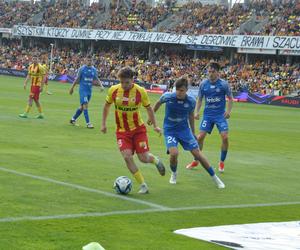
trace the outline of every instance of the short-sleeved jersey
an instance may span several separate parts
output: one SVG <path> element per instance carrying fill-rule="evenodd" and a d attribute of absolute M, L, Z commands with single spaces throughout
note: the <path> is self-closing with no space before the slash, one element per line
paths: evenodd
<path fill-rule="evenodd" d="M 150 105 L 150 101 L 147 93 L 145 89 L 137 84 L 133 84 L 132 88 L 126 91 L 122 88 L 121 83 L 113 86 L 108 90 L 108 94 L 106 98 L 106 102 L 110 104 L 114 103 L 115 107 L 115 118 L 118 132 L 125 132 L 132 131 L 144 125 L 144 123 L 141 117 L 140 111 L 140 107 L 142 104 L 145 108 Z"/>
<path fill-rule="evenodd" d="M 31 85 L 34 86 L 41 86 L 45 73 L 44 67 L 40 64 L 31 64 L 28 69 L 28 74 L 31 78 Z"/>
<path fill-rule="evenodd" d="M 49 68 L 47 64 L 46 63 L 41 65 L 44 67 L 45 72 L 46 76 L 49 72 Z"/>
<path fill-rule="evenodd" d="M 204 79 L 200 85 L 198 95 L 199 100 L 201 100 L 205 97 L 205 102 L 204 115 L 207 116 L 219 116 L 224 114 L 226 105 L 226 96 L 228 97 L 232 97 L 232 94 L 231 89 L 227 81 L 226 81 L 222 79 L 218 79 L 215 83 L 211 83 L 209 79 Z"/>
<path fill-rule="evenodd" d="M 96 68 L 92 66 L 83 65 L 79 70 L 78 74 L 80 87 L 79 86 L 79 91 L 82 92 L 84 92 L 91 93 L 92 89 L 93 81 L 97 79 L 98 77 L 98 73 Z"/>
<path fill-rule="evenodd" d="M 189 128 L 189 115 L 194 112 L 196 101 L 192 96 L 186 95 L 186 98 L 182 100 L 177 98 L 175 93 L 166 92 L 166 93 L 162 95 L 160 99 L 160 103 L 165 103 L 166 105 L 165 109 L 164 126 L 164 130 L 179 130 L 177 131 L 183 130 L 187 128 Z"/>

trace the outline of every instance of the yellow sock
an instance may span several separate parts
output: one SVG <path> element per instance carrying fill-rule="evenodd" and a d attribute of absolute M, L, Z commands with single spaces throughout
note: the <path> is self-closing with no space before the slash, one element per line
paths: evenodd
<path fill-rule="evenodd" d="M 38 108 L 39 113 L 42 113 L 42 107 L 40 105 Z"/>
<path fill-rule="evenodd" d="M 139 170 L 134 174 L 133 175 L 134 177 L 139 184 L 143 184 L 144 182 L 144 178 L 140 171 Z"/>
<path fill-rule="evenodd" d="M 48 84 L 43 85 L 45 86 L 45 91 L 48 92 Z"/>
<path fill-rule="evenodd" d="M 157 165 L 159 161 L 158 157 L 154 156 L 153 154 L 149 153 L 151 163 L 155 164 L 156 165 Z"/>
<path fill-rule="evenodd" d="M 31 108 L 31 106 L 27 105 L 25 111 L 25 113 L 29 113 L 29 112 Z"/>

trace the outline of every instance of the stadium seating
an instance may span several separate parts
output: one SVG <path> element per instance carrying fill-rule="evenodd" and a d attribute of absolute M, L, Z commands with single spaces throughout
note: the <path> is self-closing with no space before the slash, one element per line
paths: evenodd
<path fill-rule="evenodd" d="M 246 5 L 244 4 L 236 4 L 229 10 L 227 6 L 221 5 L 206 5 L 204 6 L 200 3 L 190 3 L 180 6 L 171 1 L 166 4 L 161 4 L 154 7 L 147 5 L 144 1 L 140 2 L 134 6 L 128 6 L 128 4 L 118 4 L 113 0 L 109 5 L 105 2 L 94 3 L 90 6 L 82 6 L 78 0 L 70 1 L 57 0 L 54 4 L 43 2 L 37 2 L 33 4 L 30 2 L 0 2 L 0 24 L 4 27 L 11 27 L 15 24 L 21 24 L 51 26 L 56 27 L 74 27 L 95 28 L 119 30 L 152 31 L 159 27 L 159 24 L 168 18 L 170 20 L 167 25 L 162 26 L 158 31 L 167 32 L 173 32 L 187 34 L 235 34 L 239 33 L 248 34 L 292 35 L 299 35 L 300 31 L 300 3 L 296 1 L 291 1 L 287 3 L 273 3 L 269 0 L 261 1 L 252 1 Z M 252 23 L 250 29 L 241 29 L 245 23 Z M 262 24 L 256 27 L 250 20 Z"/>
<path fill-rule="evenodd" d="M 212 58 L 201 58 L 195 59 L 189 56 L 182 54 L 167 52 L 162 52 L 155 54 L 151 60 L 146 60 L 144 56 L 128 52 L 120 57 L 116 50 L 108 50 L 105 52 L 101 51 L 94 53 L 95 64 L 98 68 L 100 78 L 117 79 L 116 74 L 119 68 L 123 66 L 131 66 L 135 68 L 138 74 L 137 80 L 153 84 L 163 84 L 167 85 L 171 81 L 183 75 L 187 75 L 192 85 L 197 85 L 205 76 L 205 68 L 207 64 Z M 225 58 L 216 59 L 221 65 L 223 69 L 221 77 L 229 81 L 234 91 L 248 90 L 252 92 L 270 93 L 274 93 L 282 95 L 288 95 L 300 88 L 300 72 L 299 64 L 289 65 L 272 62 L 268 63 L 264 61 L 257 61 L 253 64 L 244 64 L 241 59 L 231 63 Z M 34 48 L 36 49 L 21 49 L 16 42 L 7 46 L 0 47 L 0 67 L 6 68 L 23 69 L 27 68 L 31 60 L 30 55 L 34 52 L 39 52 L 42 59 L 48 59 L 49 52 L 48 49 Z M 65 74 L 75 75 L 82 62 L 83 55 L 71 49 L 61 48 L 63 49 L 56 49 L 54 55 L 53 73 L 58 74 Z"/>

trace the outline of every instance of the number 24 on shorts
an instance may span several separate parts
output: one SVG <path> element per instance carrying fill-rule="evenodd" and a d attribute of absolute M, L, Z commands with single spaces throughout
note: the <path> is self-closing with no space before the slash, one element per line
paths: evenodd
<path fill-rule="evenodd" d="M 168 144 L 175 143 L 176 145 L 177 142 L 175 137 L 169 136 L 167 138 L 167 142 Z"/>

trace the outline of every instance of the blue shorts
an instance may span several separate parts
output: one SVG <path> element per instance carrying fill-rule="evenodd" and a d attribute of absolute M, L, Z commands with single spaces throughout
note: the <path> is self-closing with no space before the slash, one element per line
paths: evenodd
<path fill-rule="evenodd" d="M 167 149 L 172 148 L 170 147 L 175 147 L 177 148 L 179 142 L 181 144 L 184 150 L 191 151 L 191 150 L 199 148 L 198 143 L 194 136 L 189 128 L 188 129 L 177 131 L 164 131 L 165 142 Z"/>
<path fill-rule="evenodd" d="M 200 131 L 204 131 L 210 134 L 212 131 L 215 123 L 219 131 L 219 133 L 226 132 L 228 131 L 228 124 L 227 119 L 223 116 L 210 117 L 204 116 L 200 124 Z"/>
<path fill-rule="evenodd" d="M 80 98 L 80 103 L 81 105 L 89 103 L 89 102 L 91 98 L 91 93 L 85 92 L 79 92 Z"/>

